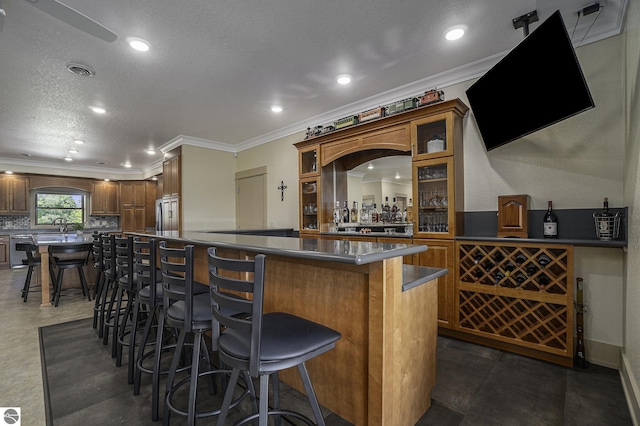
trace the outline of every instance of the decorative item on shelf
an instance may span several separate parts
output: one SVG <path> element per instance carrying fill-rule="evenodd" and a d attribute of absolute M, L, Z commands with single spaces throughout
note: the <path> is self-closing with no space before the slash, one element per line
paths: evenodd
<path fill-rule="evenodd" d="M 416 108 L 418 105 L 418 99 L 414 97 L 413 98 L 409 98 L 398 101 L 385 106 L 386 115 L 391 115 L 412 109 Z"/>
<path fill-rule="evenodd" d="M 528 214 L 529 196 L 526 194 L 520 194 L 518 195 L 506 195 L 498 196 L 498 228 L 497 237 L 505 237 L 528 238 Z"/>
<path fill-rule="evenodd" d="M 381 107 L 378 107 L 373 109 L 365 111 L 359 114 L 358 115 L 358 122 L 361 123 L 379 118 L 383 118 L 385 115 L 385 108 Z"/>
<path fill-rule="evenodd" d="M 602 211 L 593 213 L 594 220 L 597 238 L 605 241 L 617 239 L 619 235 L 620 221 L 620 213 L 613 214 L 609 209 L 608 202 L 608 198 L 604 198 L 603 209 Z"/>
<path fill-rule="evenodd" d="M 421 106 L 429 105 L 430 104 L 439 102 L 444 101 L 444 92 L 441 90 L 431 89 L 433 90 L 426 91 L 423 95 L 418 98 Z"/>
<path fill-rule="evenodd" d="M 303 185 L 302 192 L 305 194 L 315 193 L 317 188 L 315 181 L 310 183 L 307 183 Z M 278 187 L 279 190 L 282 188 Z M 286 189 L 286 186 L 283 188 Z"/>
<path fill-rule="evenodd" d="M 335 121 L 334 123 L 334 127 L 336 130 L 354 125 L 358 124 L 358 117 L 354 115 L 346 117 L 345 117 Z"/>
<path fill-rule="evenodd" d="M 439 134 L 435 134 L 431 137 L 433 138 L 427 142 L 427 153 L 439 152 L 445 150 L 445 144 L 443 138 L 443 136 Z"/>

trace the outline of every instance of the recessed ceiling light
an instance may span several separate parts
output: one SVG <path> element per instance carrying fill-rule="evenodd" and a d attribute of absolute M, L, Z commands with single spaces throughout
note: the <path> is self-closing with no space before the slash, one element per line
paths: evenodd
<path fill-rule="evenodd" d="M 70 148 L 69 150 L 68 148 L 68 152 L 73 154 L 77 154 L 79 152 L 78 150 L 74 148 Z"/>
<path fill-rule="evenodd" d="M 124 165 L 122 165 L 126 168 L 129 168 L 133 166 L 129 163 L 124 163 Z"/>
<path fill-rule="evenodd" d="M 107 182 L 111 180 L 109 178 L 105 178 L 105 179 L 103 180 Z"/>
<path fill-rule="evenodd" d="M 337 82 L 342 85 L 346 85 L 350 83 L 352 81 L 352 77 L 350 75 L 344 74 L 343 75 L 339 75 L 336 79 Z"/>
<path fill-rule="evenodd" d="M 156 151 L 153 149 L 147 149 L 146 152 L 147 154 L 152 155 L 156 154 Z"/>
<path fill-rule="evenodd" d="M 463 26 L 458 26 L 450 28 L 445 34 L 446 39 L 451 41 L 459 39 L 464 36 L 465 32 L 465 27 Z"/>
<path fill-rule="evenodd" d="M 271 106 L 271 111 L 275 113 L 279 113 L 283 111 L 283 107 L 278 105 L 275 105 Z"/>
<path fill-rule="evenodd" d="M 127 41 L 130 46 L 134 49 L 138 51 L 144 52 L 148 51 L 150 47 L 149 43 L 144 40 L 137 38 L 127 38 Z"/>
<path fill-rule="evenodd" d="M 9 170 L 5 171 L 5 174 L 9 174 L 9 175 L 13 174 L 13 172 Z"/>
<path fill-rule="evenodd" d="M 70 157 L 65 157 L 64 160 L 68 162 L 70 162 L 74 160 Z"/>
<path fill-rule="evenodd" d="M 395 179 L 400 179 L 400 175 L 401 174 L 397 173 L 396 172 Z"/>
<path fill-rule="evenodd" d="M 374 168 L 373 164 L 369 164 L 368 167 L 368 169 L 373 169 Z"/>
<path fill-rule="evenodd" d="M 84 144 L 84 141 L 82 140 L 77 139 L 77 140 L 72 141 L 76 144 Z"/>
<path fill-rule="evenodd" d="M 154 176 L 150 179 L 153 181 L 157 181 L 158 180 L 157 176 Z"/>
<path fill-rule="evenodd" d="M 102 114 L 106 113 L 106 111 L 105 109 L 100 107 L 93 106 L 89 108 L 94 112 L 98 114 Z"/>

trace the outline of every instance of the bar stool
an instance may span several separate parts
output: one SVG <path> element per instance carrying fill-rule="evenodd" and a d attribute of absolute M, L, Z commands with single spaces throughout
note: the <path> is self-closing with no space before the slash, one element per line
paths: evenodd
<path fill-rule="evenodd" d="M 34 269 L 39 266 L 41 266 L 41 259 L 40 255 L 37 251 L 37 247 L 32 243 L 16 243 L 15 247 L 17 251 L 25 251 L 27 258 L 22 260 L 22 264 L 28 266 L 27 274 L 21 294 L 23 302 L 27 302 L 28 294 L 31 289 L 31 281 Z M 39 284 L 39 275 L 36 273 L 36 279 Z M 49 271 L 51 276 L 51 265 L 50 263 Z"/>
<path fill-rule="evenodd" d="M 100 301 L 96 300 L 96 310 L 98 317 L 99 337 L 103 339 L 103 344 L 107 346 L 109 335 L 109 326 L 107 322 L 111 314 L 110 310 L 108 310 L 109 306 L 108 300 L 110 300 L 109 291 L 118 279 L 118 270 L 116 264 L 115 255 L 116 251 L 115 246 L 115 235 L 102 235 L 101 240 L 103 267 L 103 276 L 99 292 Z"/>
<path fill-rule="evenodd" d="M 84 266 L 88 265 L 88 261 L 91 253 L 92 243 L 82 243 L 80 244 L 75 244 L 55 245 L 49 246 L 49 259 L 52 266 L 52 272 L 54 280 L 54 293 L 52 296 L 55 301 L 54 306 L 58 307 L 60 295 L 61 294 L 64 271 L 68 269 L 77 269 L 83 294 L 91 302 L 91 296 L 83 270 Z M 79 256 L 71 257 L 65 257 L 72 254 L 76 254 Z M 59 257 L 57 255 L 66 255 Z"/>
<path fill-rule="evenodd" d="M 93 321 L 92 326 L 95 330 L 98 326 L 99 313 L 101 306 L 101 296 L 102 286 L 105 279 L 105 268 L 103 256 L 102 239 L 103 234 L 95 230 L 92 235 L 92 252 L 95 274 L 96 278 L 94 288 L 94 299 L 95 301 L 93 311 Z"/>
<path fill-rule="evenodd" d="M 166 242 L 162 241 L 159 246 L 163 288 L 163 315 L 166 326 L 175 328 L 179 330 L 178 340 L 170 368 L 166 385 L 163 425 L 169 425 L 171 412 L 187 417 L 187 425 L 195 425 L 195 419 L 219 414 L 220 409 L 200 412 L 196 411 L 197 382 L 200 377 L 207 376 L 209 380 L 209 393 L 215 393 L 213 375 L 218 374 L 223 377 L 221 381 L 224 387 L 229 370 L 212 370 L 204 333 L 211 331 L 213 320 L 209 293 L 194 294 L 194 245 L 187 245 L 183 249 L 166 247 Z M 175 384 L 175 378 L 185 346 L 191 346 L 191 367 L 189 376 Z M 174 404 L 173 397 L 180 388 L 189 383 L 188 410 L 181 410 Z M 246 377 L 246 390 L 230 404 L 237 405 L 248 395 L 255 394 L 251 380 Z M 200 372 L 201 361 L 204 361 L 204 371 Z M 190 343 L 185 343 L 188 336 Z M 219 329 L 214 334 L 219 334 Z M 232 311 L 226 313 L 232 315 Z"/>
<path fill-rule="evenodd" d="M 133 248 L 134 242 L 134 238 L 130 236 L 122 238 L 116 238 L 116 264 L 120 271 L 121 276 L 118 280 L 116 294 L 116 306 L 114 312 L 122 313 L 115 318 L 113 329 L 113 346 L 115 350 L 116 366 L 122 366 L 122 359 L 123 347 L 127 346 L 129 347 L 130 359 L 134 359 L 135 347 L 129 346 L 131 342 L 131 337 L 135 337 L 137 330 L 133 325 L 135 324 L 132 314 L 137 296 L 137 274 L 135 274 L 133 269 L 134 263 L 134 253 Z M 128 363 L 128 383 L 133 385 L 134 362 Z"/>
<path fill-rule="evenodd" d="M 312 421 L 302 414 L 280 408 L 278 371 L 297 366 L 312 410 L 318 425 L 325 425 L 317 399 L 306 368 L 305 362 L 334 348 L 341 334 L 325 326 L 290 314 L 279 312 L 263 313 L 265 256 L 260 254 L 253 260 L 225 259 L 217 256 L 215 247 L 208 248 L 210 287 L 214 320 L 213 331 L 220 330 L 215 321 L 225 328 L 217 339 L 220 360 L 233 369 L 217 424 L 224 426 L 240 371 L 246 371 L 253 377 L 260 377 L 259 410 L 236 423 L 241 424 L 258 418 L 260 426 L 267 426 L 268 416 L 276 416 L 276 421 L 281 416 L 297 418 L 313 426 Z M 247 315 L 243 318 L 233 317 L 224 313 L 223 308 L 241 311 Z M 269 377 L 272 377 L 273 409 L 269 411 L 268 398 Z M 252 300 L 232 297 L 229 292 L 252 293 Z M 248 273 L 253 273 L 252 280 L 242 279 Z M 239 274 L 241 278 L 229 278 Z"/>

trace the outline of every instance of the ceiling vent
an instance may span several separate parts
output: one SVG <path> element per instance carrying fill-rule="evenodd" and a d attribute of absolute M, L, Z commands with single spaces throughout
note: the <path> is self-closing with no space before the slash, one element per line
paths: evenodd
<path fill-rule="evenodd" d="M 66 66 L 69 71 L 77 75 L 90 77 L 95 75 L 95 71 L 89 67 L 88 66 L 75 63 L 70 63 L 66 65 Z"/>

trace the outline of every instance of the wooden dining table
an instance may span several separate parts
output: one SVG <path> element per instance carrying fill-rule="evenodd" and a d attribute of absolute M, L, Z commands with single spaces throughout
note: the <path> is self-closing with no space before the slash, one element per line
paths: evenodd
<path fill-rule="evenodd" d="M 49 272 L 49 257 L 48 252 L 50 246 L 70 245 L 74 244 L 93 243 L 93 238 L 91 234 L 62 233 L 58 234 L 45 234 L 38 234 L 33 236 L 34 243 L 37 247 L 41 257 L 40 273 L 42 285 L 42 294 L 41 307 L 47 307 L 51 306 L 50 287 L 44 283 L 49 283 L 50 279 Z"/>

